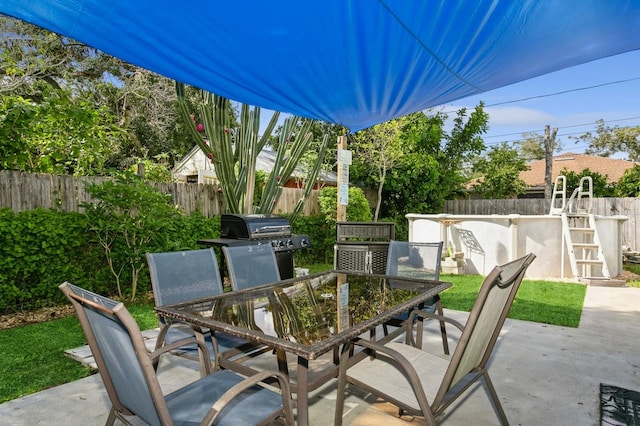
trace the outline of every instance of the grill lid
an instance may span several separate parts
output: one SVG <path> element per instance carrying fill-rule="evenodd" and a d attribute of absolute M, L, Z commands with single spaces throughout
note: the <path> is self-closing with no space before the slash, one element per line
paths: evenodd
<path fill-rule="evenodd" d="M 221 217 L 221 237 L 225 238 L 248 239 L 254 239 L 276 236 L 291 236 L 291 231 L 290 224 L 286 218 L 277 215 L 255 214 L 242 215 L 238 214 L 223 214 Z"/>

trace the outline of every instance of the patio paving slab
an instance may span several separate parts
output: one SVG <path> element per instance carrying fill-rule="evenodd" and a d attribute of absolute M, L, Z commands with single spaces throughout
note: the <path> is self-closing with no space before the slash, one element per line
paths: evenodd
<path fill-rule="evenodd" d="M 580 327 L 571 328 L 507 319 L 494 353 L 489 370 L 510 422 L 516 425 L 599 425 L 599 384 L 604 383 L 640 391 L 640 289 L 588 286 Z M 98 374 L 83 379 L 0 404 L 0 424 L 13 425 L 64 424 L 68 426 L 95 424 L 104 424 L 110 405 Z M 343 423 L 351 425 L 422 425 L 424 421 L 408 417 L 398 418 L 395 408 L 351 387 L 346 402 Z M 475 386 L 464 400 L 450 407 L 440 421 L 446 425 L 495 425 L 497 420 L 482 386 Z M 198 376 L 196 363 L 179 357 L 170 356 L 163 359 L 160 368 L 160 381 L 167 391 Z M 336 383 L 334 379 L 314 392 L 310 399 L 310 421 L 312 425 L 333 425 Z M 441 343 L 436 324 L 432 321 L 425 324 L 425 348 L 441 351 Z M 266 354 L 252 362 L 276 366 Z M 448 315 L 464 321 L 467 313 L 445 310 Z M 458 339 L 452 326 L 447 329 L 452 340 Z"/>

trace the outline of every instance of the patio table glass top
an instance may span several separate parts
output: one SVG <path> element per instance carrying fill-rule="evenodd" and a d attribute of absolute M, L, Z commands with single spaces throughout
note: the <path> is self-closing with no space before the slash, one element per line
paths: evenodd
<path fill-rule="evenodd" d="M 231 292 L 205 299 L 158 307 L 157 311 L 165 316 L 241 337 L 298 355 L 311 360 L 379 325 L 395 316 L 432 297 L 451 286 L 445 282 L 369 274 L 330 271 L 291 279 L 247 290 Z"/>

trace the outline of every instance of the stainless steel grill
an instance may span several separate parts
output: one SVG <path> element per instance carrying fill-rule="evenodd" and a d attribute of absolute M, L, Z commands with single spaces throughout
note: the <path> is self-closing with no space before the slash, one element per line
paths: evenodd
<path fill-rule="evenodd" d="M 217 247 L 242 244 L 270 244 L 275 252 L 281 277 L 283 279 L 293 278 L 294 274 L 293 251 L 311 247 L 311 238 L 307 235 L 292 234 L 290 225 L 287 219 L 278 215 L 255 214 L 222 214 L 221 219 L 221 239 L 201 240 L 197 243 Z"/>

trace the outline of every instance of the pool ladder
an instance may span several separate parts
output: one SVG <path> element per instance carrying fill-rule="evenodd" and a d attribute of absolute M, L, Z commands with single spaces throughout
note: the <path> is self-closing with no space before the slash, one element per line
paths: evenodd
<path fill-rule="evenodd" d="M 562 223 L 562 244 L 568 255 L 573 276 L 582 281 L 611 280 L 610 272 L 607 265 L 598 234 L 595 217 L 592 211 L 593 185 L 592 178 L 588 176 L 581 178 L 578 188 L 575 189 L 567 203 L 566 196 L 566 176 L 558 176 L 555 182 L 549 215 L 560 215 Z M 564 254 L 561 259 L 561 270 L 564 271 Z"/>

